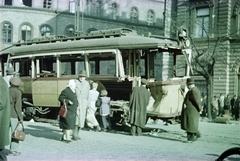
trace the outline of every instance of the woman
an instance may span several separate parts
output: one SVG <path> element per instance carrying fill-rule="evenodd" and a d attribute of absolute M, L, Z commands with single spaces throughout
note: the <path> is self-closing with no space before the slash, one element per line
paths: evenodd
<path fill-rule="evenodd" d="M 16 77 L 12 77 L 10 80 L 10 86 L 9 90 L 10 94 L 11 114 L 11 133 L 13 133 L 18 123 L 19 122 L 23 123 L 22 108 L 22 94 L 20 90 L 18 89 L 19 85 L 20 87 L 21 81 L 20 79 Z M 19 140 L 12 138 L 11 141 L 9 153 L 8 155 L 15 156 L 22 154 L 19 151 Z"/>
<path fill-rule="evenodd" d="M 89 103 L 87 111 L 86 119 L 86 123 L 87 125 L 90 129 L 94 129 L 94 127 L 96 131 L 101 131 L 101 129 L 97 120 L 95 116 L 96 111 L 97 109 L 95 105 L 96 104 L 96 100 L 97 100 L 99 96 L 99 92 L 97 90 L 98 84 L 94 82 L 92 84 L 92 88 L 89 92 Z"/>
<path fill-rule="evenodd" d="M 59 123 L 60 129 L 63 129 L 63 135 L 61 140 L 68 143 L 69 142 L 71 141 L 71 136 L 70 136 L 72 128 L 73 130 L 75 126 L 76 115 L 76 111 L 78 103 L 76 93 L 75 95 L 76 84 L 74 80 L 70 80 L 67 86 L 61 93 L 59 96 L 58 100 L 61 102 L 61 106 L 65 101 L 67 108 L 67 114 L 65 118 L 60 116 L 60 120 Z"/>

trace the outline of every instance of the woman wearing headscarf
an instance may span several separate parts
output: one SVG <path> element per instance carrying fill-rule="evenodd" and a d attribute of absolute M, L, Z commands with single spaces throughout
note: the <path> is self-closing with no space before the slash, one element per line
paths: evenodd
<path fill-rule="evenodd" d="M 60 115 L 60 119 L 59 123 L 60 129 L 63 129 L 63 135 L 61 140 L 65 142 L 70 142 L 71 140 L 71 130 L 75 128 L 76 115 L 76 111 L 78 103 L 77 97 L 75 92 L 76 86 L 75 79 L 74 81 L 73 79 L 69 81 L 67 87 L 63 90 L 59 96 L 58 100 L 61 102 L 61 106 L 65 101 L 67 108 L 67 113 L 66 117 L 61 117 Z"/>

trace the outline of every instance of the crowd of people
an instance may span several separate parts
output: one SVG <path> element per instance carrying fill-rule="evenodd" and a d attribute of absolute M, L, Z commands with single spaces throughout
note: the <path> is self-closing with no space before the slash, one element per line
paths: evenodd
<path fill-rule="evenodd" d="M 61 141 L 68 143 L 74 140 L 76 141 L 81 139 L 80 134 L 81 129 L 86 127 L 92 131 L 101 131 L 108 132 L 112 127 L 110 117 L 110 103 L 111 99 L 108 95 L 108 91 L 105 89 L 98 91 L 97 89 L 99 85 L 97 82 L 90 82 L 86 80 L 87 74 L 85 70 L 81 70 L 78 75 L 78 78 L 69 80 L 68 84 L 61 92 L 58 98 L 61 105 L 66 104 L 67 110 L 66 116 L 60 116 L 59 121 L 59 128 L 62 129 L 63 134 L 61 138 Z M 1 135 L 0 136 L 0 160 L 7 161 L 5 146 L 10 145 L 8 155 L 16 156 L 22 154 L 19 150 L 19 140 L 11 138 L 11 136 L 18 124 L 23 122 L 22 109 L 22 92 L 17 88 L 21 85 L 21 80 L 13 75 L 17 74 L 11 67 L 5 72 L 7 73 L 5 77 L 0 76 L 0 126 Z M 193 78 L 188 78 L 186 84 L 189 90 L 185 96 L 182 107 L 181 120 L 181 129 L 186 131 L 187 135 L 187 141 L 191 142 L 197 140 L 201 135 L 198 128 L 200 116 L 204 117 L 208 116 L 208 112 L 206 100 L 208 99 L 206 93 L 202 98 L 199 90 L 195 85 Z M 133 88 L 129 103 L 130 116 L 129 123 L 131 126 L 130 131 L 130 135 L 135 136 L 142 136 L 142 130 L 146 124 L 147 110 L 146 108 L 149 102 L 151 95 L 150 91 L 146 88 L 147 80 L 145 79 L 141 79 L 141 85 Z M 219 98 L 214 95 L 211 105 L 212 117 L 222 116 L 224 114 L 231 114 L 235 120 L 239 120 L 240 98 L 235 95 L 231 99 L 229 94 L 225 97 L 222 93 Z M 96 119 L 96 111 L 99 110 L 100 119 Z M 11 129 L 11 133 L 9 132 L 9 128 Z"/>
<path fill-rule="evenodd" d="M 220 94 L 218 98 L 215 94 L 210 104 L 210 110 L 208 110 L 207 101 L 207 95 L 205 94 L 202 95 L 201 102 L 202 108 L 201 117 L 208 117 L 209 113 L 207 112 L 211 112 L 211 116 L 213 120 L 217 118 L 215 117 L 221 117 L 225 115 L 231 116 L 230 117 L 234 120 L 239 120 L 240 106 L 240 95 L 238 98 L 235 94 L 231 97 L 228 93 L 225 97 L 224 94 Z"/>

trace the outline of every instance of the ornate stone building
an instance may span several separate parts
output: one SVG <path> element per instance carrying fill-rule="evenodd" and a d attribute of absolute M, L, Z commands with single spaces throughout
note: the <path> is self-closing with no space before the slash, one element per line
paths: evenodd
<path fill-rule="evenodd" d="M 177 26 L 184 26 L 188 29 L 190 37 L 192 41 L 192 45 L 194 53 L 194 57 L 198 57 L 200 61 L 206 61 L 206 65 L 205 69 L 209 71 L 209 73 L 212 77 L 212 95 L 217 95 L 218 97 L 221 92 L 225 95 L 229 93 L 232 97 L 235 94 L 239 96 L 240 94 L 240 25 L 240 0 L 178 0 L 177 5 Z M 198 79 L 196 70 L 194 77 Z M 209 69 L 213 68 L 213 70 Z"/>
<path fill-rule="evenodd" d="M 139 34 L 143 34 L 149 32 L 152 34 L 159 35 L 170 34 L 170 23 L 169 19 L 165 19 L 165 15 L 171 15 L 171 1 L 159 0 L 103 0 L 0 0 L 0 12 L 1 18 L 0 22 L 1 26 L 1 44 L 0 49 L 4 48 L 18 41 L 25 41 L 42 36 L 47 36 L 51 34 L 58 35 L 73 36 L 76 29 L 80 33 L 86 34 L 93 30 L 99 30 L 117 28 L 127 28 L 136 29 Z"/>
<path fill-rule="evenodd" d="M 183 26 L 188 30 L 189 37 L 192 41 L 192 46 L 195 56 L 203 54 L 208 61 L 207 65 L 211 65 L 214 60 L 213 70 L 209 72 L 212 77 L 213 91 L 212 95 L 227 94 L 232 94 L 240 95 L 240 39 L 239 35 L 240 31 L 240 0 L 0 0 L 0 20 L 1 36 L 0 49 L 7 47 L 19 41 L 27 41 L 31 39 L 52 34 L 56 35 L 73 36 L 76 30 L 81 33 L 86 34 L 93 30 L 97 30 L 117 28 L 135 28 L 139 34 L 144 34 L 150 32 L 155 35 L 160 35 L 175 38 L 179 27 Z M 193 76 L 202 92 L 206 92 L 206 80 L 202 75 L 195 71 Z"/>

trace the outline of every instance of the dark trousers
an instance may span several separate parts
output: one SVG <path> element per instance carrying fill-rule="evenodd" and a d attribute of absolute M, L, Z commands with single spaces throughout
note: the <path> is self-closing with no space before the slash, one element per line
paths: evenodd
<path fill-rule="evenodd" d="M 136 136 L 134 135 L 141 136 L 142 134 L 142 128 L 138 126 L 132 124 L 131 126 L 130 133 L 131 131 L 131 135 Z"/>
<path fill-rule="evenodd" d="M 102 120 L 102 125 L 104 129 L 109 128 L 111 128 L 110 116 L 108 115 L 106 116 L 101 116 Z"/>
<path fill-rule="evenodd" d="M 0 161 L 7 161 L 7 158 L 6 151 L 3 147 L 3 149 L 0 149 Z"/>

